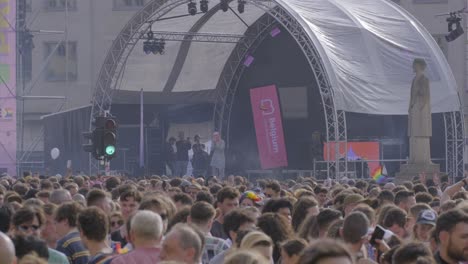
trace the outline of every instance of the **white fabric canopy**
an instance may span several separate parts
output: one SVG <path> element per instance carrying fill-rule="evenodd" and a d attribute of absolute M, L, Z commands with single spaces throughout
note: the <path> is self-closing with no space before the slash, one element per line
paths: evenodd
<path fill-rule="evenodd" d="M 432 112 L 460 111 L 460 104 L 456 82 L 445 57 L 432 37 L 417 20 L 399 6 L 387 0 L 276 0 L 282 6 L 292 14 L 304 28 L 318 50 L 335 94 L 337 109 L 353 112 L 384 115 L 407 114 L 409 102 L 411 81 L 413 77 L 412 62 L 415 58 L 424 58 L 428 64 L 427 75 L 430 80 Z M 192 43 L 180 75 L 172 90 L 173 93 L 203 91 L 215 89 L 220 74 L 227 59 L 235 46 L 232 44 Z M 149 56 L 143 54 L 141 45 L 136 47 L 128 61 L 121 89 L 137 91 L 142 88 L 146 91 L 161 91 L 172 69 L 175 59 L 181 43 L 168 42 L 166 49 L 166 54 L 162 56 Z M 219 11 L 202 28 L 199 32 L 206 32 L 241 34 L 247 29 L 232 13 Z M 170 20 L 154 24 L 153 29 L 159 31 L 187 31 L 199 17 L 189 17 L 189 19 Z M 247 5 L 245 13 L 239 15 L 250 25 L 265 12 L 252 5 Z M 187 10 L 185 4 L 173 10 L 169 15 L 186 14 Z M 236 9 L 237 1 L 233 1 L 230 6 Z"/>

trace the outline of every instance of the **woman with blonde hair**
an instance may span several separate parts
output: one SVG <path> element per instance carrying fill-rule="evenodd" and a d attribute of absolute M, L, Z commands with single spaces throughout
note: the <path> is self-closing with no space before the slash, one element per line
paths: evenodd
<path fill-rule="evenodd" d="M 236 264 L 240 263 L 245 264 L 272 264 L 266 258 L 256 251 L 252 250 L 238 250 L 227 256 L 225 262 L 224 260 L 224 264 Z"/>
<path fill-rule="evenodd" d="M 273 242 L 269 236 L 262 232 L 258 231 L 254 231 L 249 233 L 242 239 L 240 246 L 240 249 L 249 249 L 255 251 L 259 253 L 263 256 L 271 263 L 273 260 Z"/>

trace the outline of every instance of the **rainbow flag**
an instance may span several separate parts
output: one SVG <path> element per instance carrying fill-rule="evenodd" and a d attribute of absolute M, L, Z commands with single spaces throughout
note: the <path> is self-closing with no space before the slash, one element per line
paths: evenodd
<path fill-rule="evenodd" d="M 372 173 L 372 177 L 377 183 L 381 183 L 385 182 L 386 178 L 387 178 L 386 176 L 387 172 L 385 166 L 379 165 Z"/>

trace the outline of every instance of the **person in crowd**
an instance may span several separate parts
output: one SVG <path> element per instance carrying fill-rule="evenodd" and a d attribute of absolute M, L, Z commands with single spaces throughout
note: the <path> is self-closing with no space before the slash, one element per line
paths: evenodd
<path fill-rule="evenodd" d="M 260 208 L 263 204 L 263 200 L 261 196 L 252 191 L 247 191 L 243 193 L 240 198 L 240 206 L 243 207 L 253 207 Z"/>
<path fill-rule="evenodd" d="M 169 210 L 167 205 L 165 201 L 159 196 L 153 196 L 147 198 L 143 200 L 139 206 L 138 210 L 147 210 L 159 214 L 163 222 L 163 232 L 164 234 L 167 230 L 169 218 Z"/>
<path fill-rule="evenodd" d="M 125 223 L 126 224 L 130 216 L 136 212 L 140 203 L 142 199 L 140 192 L 132 188 L 128 189 L 130 190 L 125 191 L 120 195 L 119 200 L 120 205 L 122 213 L 122 216 L 125 222 L 119 230 L 112 233 L 111 236 L 111 240 L 116 242 L 120 242 L 122 247 L 123 247 L 128 243 L 126 238 L 127 234 L 125 227 Z"/>
<path fill-rule="evenodd" d="M 35 237 L 39 240 L 41 233 L 45 233 L 47 230 L 44 229 L 44 227 L 46 220 L 42 210 L 34 207 L 24 207 L 19 210 L 13 215 L 12 220 L 12 224 L 13 228 L 11 234 L 12 232 L 13 237 L 25 237 L 30 236 Z M 62 253 L 48 246 L 48 262 L 52 264 L 68 264 L 68 260 L 66 256 Z"/>
<path fill-rule="evenodd" d="M 245 264 L 271 264 L 271 262 L 266 259 L 259 252 L 250 250 L 238 250 L 234 252 L 233 252 L 229 255 L 227 257 L 224 263 L 225 264 L 236 264 L 240 263 Z"/>
<path fill-rule="evenodd" d="M 240 249 L 249 249 L 255 251 L 256 251 L 266 258 L 270 263 L 273 262 L 273 244 L 274 244 L 271 238 L 264 233 L 262 232 L 257 231 L 253 231 L 249 233 L 242 239 L 240 246 Z"/>
<path fill-rule="evenodd" d="M 298 264 L 308 264 L 312 263 L 317 264 L 330 264 L 334 263 L 338 264 L 353 264 L 354 262 L 353 258 L 351 254 L 345 246 L 339 242 L 332 240 L 320 240 L 310 245 L 304 249 L 297 263 Z"/>
<path fill-rule="evenodd" d="M 52 203 L 58 205 L 60 205 L 67 202 L 71 202 L 73 200 L 72 197 L 72 196 L 68 190 L 62 189 L 58 189 L 51 192 L 50 197 L 49 199 L 51 204 Z"/>
<path fill-rule="evenodd" d="M 224 232 L 223 226 L 224 220 L 224 216 L 234 209 L 239 206 L 239 198 L 240 194 L 235 188 L 229 187 L 225 187 L 217 193 L 217 206 L 220 212 L 218 217 L 215 220 L 212 225 L 211 232 L 212 235 L 219 238 L 226 239 L 228 238 L 228 234 Z"/>
<path fill-rule="evenodd" d="M 45 240 L 49 247 L 50 248 L 56 248 L 57 242 L 59 238 L 56 231 L 55 221 L 55 217 L 56 211 L 58 207 L 57 205 L 50 203 L 46 204 L 42 207 L 44 213 L 45 219 L 45 221 L 43 229 L 41 233 L 41 238 Z"/>
<path fill-rule="evenodd" d="M 0 232 L 0 264 L 15 264 L 16 262 L 16 256 L 15 247 L 13 243 L 9 237 L 5 234 L 2 232 Z"/>
<path fill-rule="evenodd" d="M 164 149 L 164 156 L 165 164 L 169 169 L 171 171 L 166 174 L 170 176 L 175 175 L 176 171 L 176 154 L 177 156 L 176 140 L 174 137 L 170 137 L 166 143 Z"/>
<path fill-rule="evenodd" d="M 216 212 L 213 206 L 206 202 L 197 202 L 190 208 L 190 214 L 188 218 L 188 223 L 192 225 L 203 233 L 205 241 L 205 246 L 203 250 L 202 259 L 202 263 L 207 263 L 217 255 L 224 251 L 228 249 L 229 247 L 225 240 L 215 237 L 213 237 L 210 233 L 211 228 Z"/>
<path fill-rule="evenodd" d="M 345 197 L 343 203 L 343 208 L 344 216 L 346 216 L 350 214 L 353 210 L 353 209 L 359 205 L 364 203 L 365 202 L 365 198 L 361 195 L 352 193 L 354 194 L 350 194 Z"/>
<path fill-rule="evenodd" d="M 193 228 L 186 224 L 176 224 L 171 230 L 164 239 L 161 252 L 161 261 L 172 261 L 189 264 L 199 264 L 201 260 L 202 255 L 204 246 L 204 236 Z"/>
<path fill-rule="evenodd" d="M 300 256 L 307 245 L 308 244 L 306 240 L 298 238 L 293 238 L 283 242 L 280 247 L 281 247 L 281 259 L 283 264 L 294 264 L 298 262 Z"/>
<path fill-rule="evenodd" d="M 255 226 L 255 219 L 250 216 L 245 210 L 241 209 L 236 209 L 231 211 L 224 217 L 224 221 L 223 226 L 224 231 L 228 236 L 230 244 L 230 249 L 224 251 L 214 257 L 209 263 L 212 264 L 223 264 L 226 254 L 236 248 L 235 244 L 238 239 L 238 234 L 243 231 L 250 230 Z"/>
<path fill-rule="evenodd" d="M 143 210 L 135 213 L 130 222 L 129 242 L 133 245 L 133 250 L 126 254 L 115 257 L 111 262 L 111 264 L 136 264 L 159 263 L 161 251 L 161 243 L 163 235 L 163 225 L 161 217 L 157 214 L 151 211 Z"/>
<path fill-rule="evenodd" d="M 270 212 L 277 213 L 283 216 L 289 220 L 290 222 L 291 220 L 291 214 L 293 207 L 292 203 L 287 199 L 285 198 L 274 198 L 276 199 L 271 199 L 266 203 L 262 212 L 262 213 L 266 213 Z"/>
<path fill-rule="evenodd" d="M 414 239 L 415 241 L 426 242 L 430 242 L 431 232 L 435 226 L 436 225 L 437 215 L 433 210 L 429 209 L 430 210 L 424 210 L 420 212 L 415 225 L 414 224 L 413 233 Z"/>
<path fill-rule="evenodd" d="M 13 242 L 15 247 L 16 256 L 20 264 L 24 261 L 23 258 L 28 255 L 34 255 L 38 257 L 44 261 L 48 261 L 49 255 L 48 249 L 45 241 L 41 240 L 36 236 L 17 236 L 13 238 Z"/>
<path fill-rule="evenodd" d="M 85 248 L 89 251 L 90 257 L 88 264 L 94 264 L 109 263 L 114 254 L 112 249 L 108 243 L 107 236 L 109 232 L 109 218 L 103 210 L 97 207 L 93 206 L 85 209 L 79 213 L 77 223 L 78 230 L 79 230 L 81 239 Z"/>
<path fill-rule="evenodd" d="M 189 207 L 192 206 L 193 202 L 193 200 L 191 196 L 185 193 L 176 193 L 172 198 L 177 209 L 178 210 L 179 210 L 187 206 Z"/>
<path fill-rule="evenodd" d="M 275 181 L 271 181 L 267 183 L 264 190 L 265 197 L 270 198 L 268 199 L 275 198 L 280 198 L 281 194 L 281 187 L 279 183 Z"/>
<path fill-rule="evenodd" d="M 398 247 L 392 257 L 392 263 L 404 264 L 421 263 L 426 263 L 431 264 L 436 262 L 429 248 L 421 243 L 411 242 Z"/>
<path fill-rule="evenodd" d="M 396 208 L 391 208 L 385 215 L 385 217 L 383 221 L 383 227 L 391 231 L 401 239 L 403 239 L 407 238 L 410 234 L 409 230 L 408 232 L 407 216 L 406 212 L 402 209 L 395 207 Z"/>
<path fill-rule="evenodd" d="M 91 189 L 93 190 L 89 191 L 86 197 L 86 204 L 88 207 L 95 206 L 99 208 L 104 211 L 107 215 L 111 215 L 111 201 L 107 194 L 102 190 L 98 189 Z"/>
<path fill-rule="evenodd" d="M 322 208 L 325 206 L 328 201 L 328 189 L 323 187 L 318 187 L 314 189 L 314 192 L 316 196 L 317 200 L 319 203 L 319 207 Z"/>
<path fill-rule="evenodd" d="M 431 210 L 431 208 L 428 204 L 422 203 L 417 203 L 411 207 L 408 213 L 408 220 L 407 218 L 408 225 L 407 223 L 408 227 L 409 230 L 413 230 L 420 213 L 425 210 Z"/>
<path fill-rule="evenodd" d="M 281 255 L 280 243 L 289 239 L 293 238 L 294 234 L 289 220 L 284 216 L 277 213 L 264 213 L 258 218 L 257 223 L 258 228 L 266 234 L 271 237 L 272 241 L 275 241 L 273 252 L 273 259 L 276 263 L 280 259 Z"/>
<path fill-rule="evenodd" d="M 109 232 L 112 233 L 120 229 L 124 224 L 124 220 L 121 213 L 117 211 L 113 211 L 110 217 L 110 228 Z"/>
<path fill-rule="evenodd" d="M 379 206 L 382 207 L 385 205 L 391 204 L 392 206 L 394 203 L 395 197 L 394 193 L 389 190 L 383 190 L 378 194 L 377 198 Z"/>
<path fill-rule="evenodd" d="M 411 207 L 416 204 L 416 201 L 414 192 L 412 192 L 403 190 L 396 193 L 395 198 L 395 204 L 402 209 L 408 213 Z"/>
<path fill-rule="evenodd" d="M 184 132 L 179 132 L 178 137 L 179 138 L 177 142 L 176 143 L 176 150 L 177 148 L 176 157 L 176 161 L 175 176 L 181 177 L 186 175 L 188 166 L 189 158 L 189 151 L 192 147 L 192 145 L 189 138 L 185 139 L 185 135 Z"/>
<path fill-rule="evenodd" d="M 295 232 L 297 232 L 298 231 L 300 226 L 303 222 L 308 216 L 314 216 L 318 215 L 320 211 L 319 210 L 318 202 L 311 196 L 307 196 L 299 199 L 294 205 L 294 207 L 292 211 L 292 225 Z"/>
<path fill-rule="evenodd" d="M 211 152 L 210 150 L 211 160 L 212 174 L 215 176 L 219 177 L 220 179 L 224 179 L 225 175 L 225 143 L 221 136 L 219 132 L 218 132 L 213 133 Z"/>
<path fill-rule="evenodd" d="M 453 209 L 442 214 L 438 217 L 434 233 L 436 240 L 439 245 L 439 249 L 435 256 L 436 262 L 439 264 L 459 264 L 457 263 L 468 261 L 468 252 L 467 248 L 468 242 L 468 214 L 461 210 L 457 209 Z"/>
<path fill-rule="evenodd" d="M 341 236 L 356 260 L 363 259 L 367 259 L 367 251 L 363 247 L 367 240 L 367 235 L 370 227 L 370 223 L 367 217 L 361 212 L 352 212 L 344 219 L 344 223 L 341 232 Z"/>
<path fill-rule="evenodd" d="M 79 232 L 77 228 L 77 219 L 78 215 L 83 209 L 80 205 L 74 202 L 69 202 L 61 205 L 58 208 L 55 215 L 55 221 L 56 229 L 57 233 L 60 238 L 57 242 L 57 248 L 55 249 L 66 255 L 70 263 L 71 264 L 87 264 L 89 260 L 89 253 L 84 246 L 81 240 Z"/>

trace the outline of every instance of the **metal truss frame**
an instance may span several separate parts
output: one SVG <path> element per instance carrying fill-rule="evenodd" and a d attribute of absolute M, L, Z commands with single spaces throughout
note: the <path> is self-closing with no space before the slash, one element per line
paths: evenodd
<path fill-rule="evenodd" d="M 304 29 L 296 19 L 285 9 L 272 0 L 248 0 L 247 2 L 267 12 L 256 26 L 249 28 L 256 34 L 253 39 L 247 38 L 241 39 L 226 65 L 218 83 L 220 93 L 216 102 L 214 122 L 216 128 L 220 130 L 229 131 L 229 126 L 233 101 L 239 80 L 243 71 L 242 62 L 250 48 L 256 49 L 266 35 L 266 30 L 275 21 L 283 26 L 293 37 L 301 48 L 309 63 L 318 83 L 326 119 L 326 137 L 328 142 L 334 142 L 335 152 L 335 157 L 331 157 L 330 144 L 328 144 L 328 162 L 327 172 L 328 176 L 341 175 L 342 167 L 346 173 L 346 161 L 343 168 L 340 164 L 340 144 L 346 144 L 346 115 L 344 111 L 336 111 L 333 91 L 320 56 Z M 110 110 L 112 101 L 112 93 L 116 88 L 122 75 L 128 57 L 139 40 L 145 38 L 145 34 L 151 30 L 151 22 L 159 19 L 178 6 L 187 4 L 190 0 L 153 0 L 133 16 L 114 41 L 105 59 L 98 78 L 92 101 L 92 108 L 90 120 L 90 128 L 95 117 L 101 115 Z M 99 168 L 99 164 L 90 157 L 90 172 Z"/>
<path fill-rule="evenodd" d="M 153 39 L 161 39 L 165 41 L 182 41 L 180 42 L 186 41 L 193 42 L 216 43 L 232 43 L 236 44 L 244 38 L 247 38 L 243 35 L 229 34 L 201 33 L 181 32 L 157 31 L 151 31 L 154 35 Z M 138 42 L 140 39 L 133 40 Z"/>
<path fill-rule="evenodd" d="M 463 177 L 464 173 L 464 119 L 462 111 L 457 111 L 455 112 L 449 112 L 443 113 L 444 118 L 445 132 L 446 158 L 446 171 L 452 180 L 459 177 Z"/>
<path fill-rule="evenodd" d="M 328 177 L 340 177 L 346 175 L 347 169 L 347 164 L 346 160 L 347 151 L 343 152 L 344 162 L 340 162 L 341 155 L 340 150 L 340 146 L 344 145 L 346 151 L 347 142 L 346 113 L 343 111 L 337 111 L 334 99 L 334 93 L 319 54 L 303 28 L 296 19 L 283 8 L 274 1 L 262 0 L 249 0 L 248 2 L 264 10 L 267 14 L 257 21 L 256 24 L 250 27 L 246 34 L 250 31 L 256 32 L 257 37 L 252 44 L 247 41 L 239 43 L 234 50 L 228 60 L 222 73 L 217 87 L 218 95 L 214 113 L 214 121 L 215 129 L 220 132 L 225 134 L 228 141 L 230 137 L 230 131 L 229 127 L 233 104 L 239 81 L 245 68 L 243 61 L 249 52 L 253 52 L 267 35 L 266 29 L 272 26 L 268 24 L 268 20 L 273 20 L 282 25 L 293 37 L 301 48 L 309 63 L 317 81 L 324 109 L 326 124 L 326 134 L 327 142 L 335 143 L 334 144 L 327 144 L 327 161 L 328 159 L 327 173 Z M 335 156 L 331 157 L 331 149 L 332 145 L 335 149 Z M 260 26 L 260 29 L 254 27 Z"/>

